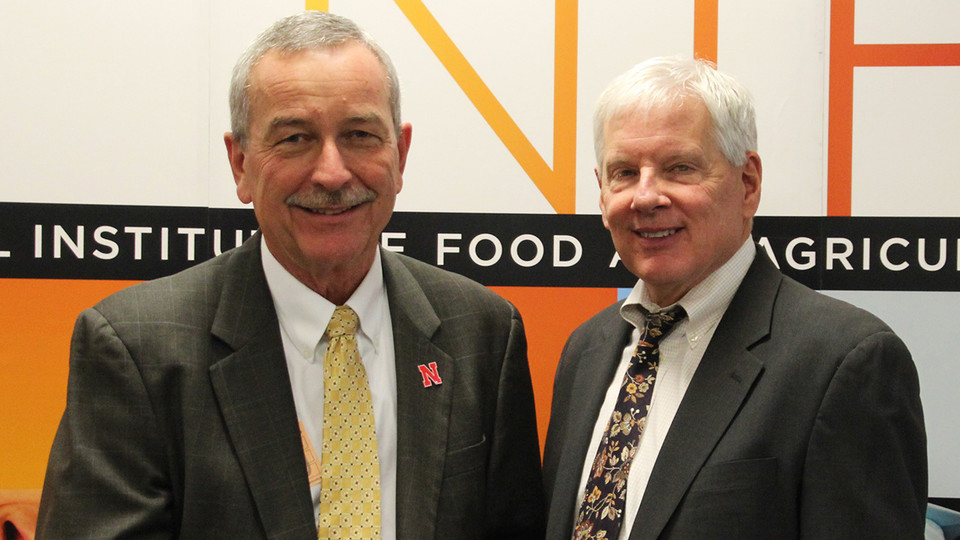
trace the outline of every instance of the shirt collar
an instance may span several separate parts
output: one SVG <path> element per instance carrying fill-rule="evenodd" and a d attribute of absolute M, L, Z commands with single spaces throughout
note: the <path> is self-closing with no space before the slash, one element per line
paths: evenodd
<path fill-rule="evenodd" d="M 700 338 L 718 323 L 744 278 L 756 255 L 756 246 L 749 237 L 731 258 L 689 291 L 676 303 L 682 306 L 686 312 L 688 321 L 683 332 L 693 348 Z M 620 312 L 623 318 L 637 328 L 642 328 L 645 321 L 639 306 L 651 313 L 671 306 L 660 306 L 653 302 L 643 281 L 639 279 L 621 307 Z"/>
<path fill-rule="evenodd" d="M 309 362 L 315 362 L 315 349 L 324 337 L 326 327 L 335 309 L 335 305 L 300 282 L 279 263 L 269 250 L 265 241 L 261 239 L 262 265 L 273 300 L 281 328 L 302 357 Z M 370 270 L 346 303 L 357 313 L 359 320 L 359 335 L 364 336 L 371 341 L 376 349 L 380 342 L 380 332 L 384 324 L 382 307 L 387 300 L 380 253 L 378 248 Z"/>

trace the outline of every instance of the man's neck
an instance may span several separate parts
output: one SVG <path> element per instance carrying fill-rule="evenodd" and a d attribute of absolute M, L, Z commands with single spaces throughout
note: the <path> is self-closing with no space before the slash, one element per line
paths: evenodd
<path fill-rule="evenodd" d="M 335 266 L 317 264 L 309 268 L 296 265 L 277 257 L 275 252 L 264 242 L 263 249 L 267 250 L 287 272 L 310 289 L 335 305 L 341 305 L 345 304 L 362 282 L 369 272 L 376 258 L 376 250 L 361 256 L 347 264 Z"/>

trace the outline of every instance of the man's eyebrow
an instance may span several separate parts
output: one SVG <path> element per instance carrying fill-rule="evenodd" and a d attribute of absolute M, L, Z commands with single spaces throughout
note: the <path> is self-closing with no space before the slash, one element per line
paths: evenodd
<path fill-rule="evenodd" d="M 635 166 L 633 161 L 628 158 L 624 157 L 614 157 L 607 160 L 602 164 L 602 171 L 609 171 L 615 168 L 622 167 L 630 167 Z"/>
<path fill-rule="evenodd" d="M 607 159 L 604 163 L 604 167 L 611 166 L 617 166 L 627 164 L 631 162 L 631 159 L 625 157 L 615 156 Z"/>
<path fill-rule="evenodd" d="M 287 127 L 301 127 L 308 124 L 307 120 L 299 117 L 277 117 L 272 119 L 268 127 L 268 132 L 271 132 L 277 129 Z"/>
<path fill-rule="evenodd" d="M 376 124 L 387 125 L 387 123 L 381 115 L 376 113 L 370 113 L 366 114 L 361 114 L 348 117 L 345 121 L 346 124 Z"/>

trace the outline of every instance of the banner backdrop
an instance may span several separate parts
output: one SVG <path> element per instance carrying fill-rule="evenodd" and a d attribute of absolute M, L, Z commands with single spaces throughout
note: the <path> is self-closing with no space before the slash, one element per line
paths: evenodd
<path fill-rule="evenodd" d="M 413 123 L 413 142 L 395 217 L 381 239 L 384 246 L 475 278 L 515 302 L 525 318 L 542 436 L 548 419 L 552 377 L 568 332 L 634 284 L 619 262 L 598 216 L 591 119 L 594 101 L 611 78 L 652 55 L 697 53 L 742 81 L 755 95 L 765 182 L 755 237 L 785 272 L 815 288 L 878 313 L 906 340 L 919 368 L 929 444 L 931 498 L 950 505 L 960 503 L 960 435 L 954 421 L 960 406 L 960 331 L 960 174 L 953 162 L 960 133 L 960 4 L 947 0 L 920 0 L 915 2 L 718 0 L 654 1 L 380 0 L 319 1 L 177 0 L 166 2 L 55 0 L 6 6 L 0 22 L 0 127 L 0 299 L 0 428 L 6 442 L 0 452 L 0 490 L 38 490 L 65 397 L 68 347 L 73 321 L 79 311 L 119 288 L 187 267 L 237 245 L 257 228 L 251 212 L 237 200 L 221 137 L 229 128 L 227 90 L 230 69 L 248 42 L 275 19 L 306 8 L 328 10 L 352 18 L 372 33 L 392 56 L 401 78 L 404 120 Z"/>

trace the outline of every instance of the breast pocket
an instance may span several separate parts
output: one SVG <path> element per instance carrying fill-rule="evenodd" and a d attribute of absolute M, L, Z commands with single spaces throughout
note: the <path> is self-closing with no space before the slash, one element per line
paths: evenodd
<path fill-rule="evenodd" d="M 761 538 L 767 536 L 761 532 L 766 530 L 769 518 L 767 506 L 777 482 L 778 470 L 778 460 L 774 457 L 739 460 L 714 464 L 704 467 L 694 480 L 682 503 L 671 528 L 675 536 L 697 538 Z"/>
<path fill-rule="evenodd" d="M 487 437 L 483 435 L 480 441 L 448 452 L 445 459 L 444 472 L 444 477 L 449 478 L 475 470 L 484 468 L 487 460 Z"/>
<path fill-rule="evenodd" d="M 701 493 L 722 492 L 726 493 L 743 490 L 765 494 L 775 486 L 777 478 L 777 458 L 773 457 L 766 458 L 746 459 L 712 464 L 704 467 L 697 476 L 691 486 L 690 494 Z"/>
<path fill-rule="evenodd" d="M 489 446 L 488 439 L 484 436 L 480 441 L 449 451 L 445 459 L 442 486 L 437 515 L 437 538 L 456 538 L 460 540 L 468 540 L 481 537 L 483 530 L 483 511 L 486 494 L 485 485 Z"/>

